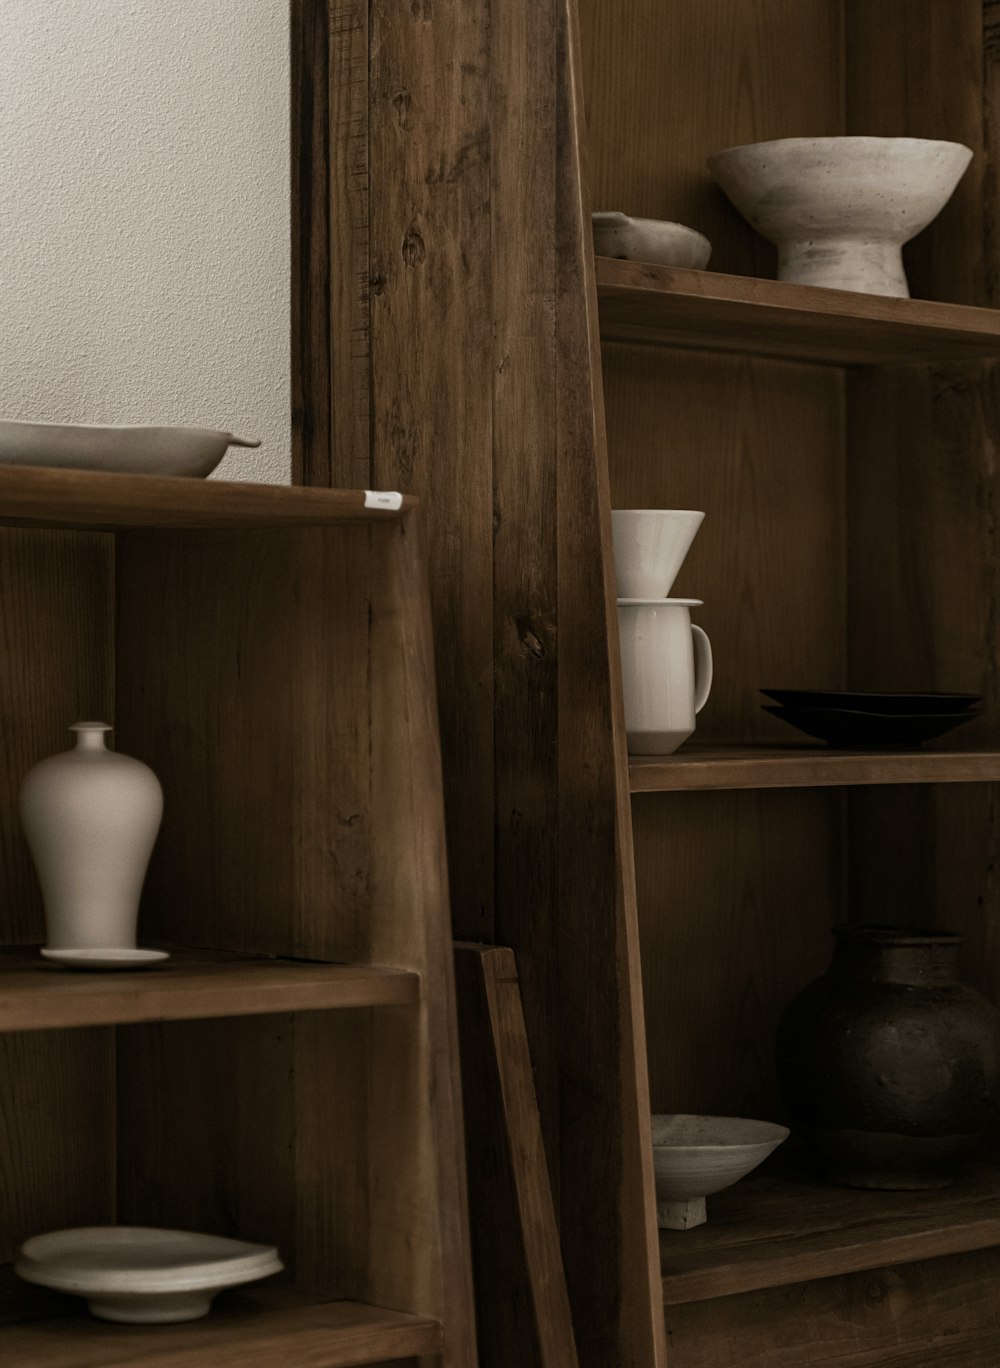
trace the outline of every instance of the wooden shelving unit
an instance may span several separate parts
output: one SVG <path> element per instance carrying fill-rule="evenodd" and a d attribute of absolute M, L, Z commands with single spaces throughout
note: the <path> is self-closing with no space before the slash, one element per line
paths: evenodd
<path fill-rule="evenodd" d="M 0 1161 L 9 1197 L 0 1216 L 0 1360 L 26 1368 L 90 1368 L 312 1365 L 333 1368 L 417 1358 L 449 1368 L 475 1366 L 442 802 L 429 611 L 411 498 L 396 511 L 367 506 L 364 493 L 9 468 L 0 469 L 0 626 L 6 642 L 0 684 L 6 751 L 0 775 Z M 68 725 L 83 715 L 115 722 L 115 746 L 148 762 L 162 780 L 166 811 L 139 910 L 141 942 L 171 948 L 171 959 L 138 972 L 73 972 L 40 960 L 41 905 L 15 813 L 18 783 L 31 763 L 65 745 Z M 278 1283 L 225 1299 L 203 1323 L 122 1329 L 80 1317 L 79 1302 L 45 1296 L 13 1277 L 8 1266 L 25 1236 L 52 1228 L 107 1223 L 160 1225 L 222 1233 L 277 1245 L 287 1268 Z"/>
<path fill-rule="evenodd" d="M 966 976 L 999 1001 L 996 781 L 1000 778 L 996 632 L 996 514 L 1000 493 L 992 450 L 1000 316 L 996 266 L 1000 235 L 990 195 L 996 142 L 997 15 L 977 0 L 942 6 L 898 0 L 828 0 L 736 6 L 717 0 L 632 6 L 626 21 L 608 0 L 580 0 L 593 206 L 690 223 L 714 243 L 710 271 L 696 272 L 598 258 L 592 326 L 600 332 L 611 507 L 701 508 L 707 519 L 673 592 L 705 600 L 696 617 L 714 642 L 716 691 L 699 720 L 697 742 L 666 758 L 629 757 L 635 865 L 652 1109 L 783 1118 L 772 1062 L 774 1028 L 785 1004 L 829 962 L 831 924 L 846 920 L 942 925 L 967 936 Z M 868 1367 L 946 1362 L 988 1368 L 1000 1358 L 1000 1322 L 979 1290 L 1000 1272 L 997 1169 L 986 1164 L 943 1193 L 859 1193 L 827 1186 L 779 1166 L 713 1198 L 704 1229 L 659 1237 L 670 1368 L 702 1368 L 732 1359 L 766 1368 L 857 1362 Z M 774 281 L 774 251 L 753 233 L 711 181 L 704 159 L 717 148 L 773 138 L 841 133 L 953 138 L 974 149 L 973 167 L 944 213 L 905 253 L 913 299 L 886 299 Z M 877 754 L 798 744 L 758 707 L 760 685 L 968 689 L 985 694 L 983 713 L 955 744 Z"/>
<path fill-rule="evenodd" d="M 1000 1243 L 1000 1169 L 983 1164 L 967 1173 L 959 1187 L 924 1194 L 918 1203 L 910 1193 L 847 1191 L 781 1169 L 756 1176 L 713 1199 L 711 1222 L 681 1241 L 675 1232 L 660 1232 L 664 1300 L 668 1304 L 681 1304 L 997 1247 Z"/>
<path fill-rule="evenodd" d="M 1000 749 L 940 750 L 929 749 L 874 751 L 852 751 L 791 744 L 784 746 L 749 745 L 740 747 L 691 743 L 670 757 L 630 756 L 629 779 L 632 794 L 681 791 L 823 787 L 870 785 L 991 782 L 1000 780 Z"/>
<path fill-rule="evenodd" d="M 270 1305 L 267 1296 L 222 1296 L 207 1321 L 181 1326 L 112 1327 L 85 1316 L 69 1315 L 46 1321 L 20 1325 L 3 1331 L 3 1346 L 12 1363 L 30 1364 L 34 1368 L 133 1368 L 141 1366 L 178 1368 L 288 1368 L 289 1363 L 318 1368 L 358 1368 L 365 1365 L 441 1354 L 444 1339 L 439 1322 L 351 1302 L 302 1304 L 290 1310 L 287 1297 L 273 1299 L 278 1305 Z"/>
<path fill-rule="evenodd" d="M 814 363 L 857 366 L 981 360 L 1000 357 L 1000 310 L 915 299 L 886 298 L 709 271 L 695 271 L 598 257 L 596 264 L 601 336 L 606 342 L 635 343 L 786 358 Z"/>

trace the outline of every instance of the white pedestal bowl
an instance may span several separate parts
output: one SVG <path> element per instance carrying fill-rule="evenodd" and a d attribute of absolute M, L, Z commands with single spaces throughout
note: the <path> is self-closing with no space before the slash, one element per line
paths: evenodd
<path fill-rule="evenodd" d="M 652 1116 L 653 1156 L 658 1225 L 662 1228 L 685 1230 L 706 1223 L 706 1197 L 737 1183 L 767 1158 L 789 1135 L 788 1128 L 772 1123 L 740 1118 L 678 1114 L 662 1114 Z"/>
<path fill-rule="evenodd" d="M 922 139 L 849 136 L 785 139 L 734 147 L 710 156 L 708 166 L 732 202 L 756 230 L 778 246 L 780 280 L 887 296 L 910 296 L 902 261 L 901 246 L 928 225 L 946 204 L 971 160 L 972 150 L 959 143 Z"/>

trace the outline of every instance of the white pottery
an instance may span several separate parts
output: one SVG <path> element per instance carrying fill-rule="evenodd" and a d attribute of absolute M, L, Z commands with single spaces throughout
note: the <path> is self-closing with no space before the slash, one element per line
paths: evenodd
<path fill-rule="evenodd" d="M 107 749 L 104 741 L 111 728 L 103 722 L 80 722 L 71 727 L 77 738 L 76 748 L 42 760 L 25 776 L 20 793 L 20 815 L 42 889 L 48 945 L 49 950 L 135 949 L 139 895 L 162 816 L 162 789 L 153 771 L 139 761 Z"/>
<path fill-rule="evenodd" d="M 672 753 L 695 731 L 695 716 L 706 704 L 711 687 L 713 670 L 711 644 L 703 630 L 690 622 L 690 607 L 700 606 L 701 600 L 685 599 L 619 600 L 618 605 L 625 720 L 629 753 L 665 755 Z"/>
<path fill-rule="evenodd" d="M 959 143 L 919 139 L 846 136 L 784 139 L 729 148 L 708 158 L 710 170 L 731 200 L 755 229 L 778 246 L 780 280 L 883 295 L 909 297 L 901 252 L 902 245 L 926 227 L 946 204 L 971 160 L 972 150 Z"/>
<path fill-rule="evenodd" d="M 25 1280 L 62 1292 L 86 1297 L 91 1314 L 105 1320 L 135 1324 L 161 1324 L 199 1319 L 208 1313 L 213 1297 L 222 1289 L 258 1280 L 280 1271 L 283 1265 L 275 1248 L 212 1235 L 152 1228 L 108 1226 L 64 1230 L 31 1237 L 21 1247 L 14 1271 Z"/>
<path fill-rule="evenodd" d="M 652 1116 L 653 1163 L 657 1203 L 658 1224 L 661 1228 L 689 1229 L 706 1222 L 707 1216 L 705 1198 L 734 1184 L 763 1162 L 789 1135 L 788 1128 L 768 1122 L 728 1117 L 669 1114 Z"/>
<path fill-rule="evenodd" d="M 240 437 L 228 432 L 197 427 L 60 424 L 0 420 L 0 464 L 8 464 L 172 476 L 205 477 L 218 465 L 229 446 L 258 447 L 260 440 Z"/>
<path fill-rule="evenodd" d="M 56 964 L 71 968 L 98 970 L 127 970 L 146 967 L 169 958 L 169 952 L 155 949 L 133 948 L 53 949 L 44 946 L 40 951 L 42 957 Z"/>
<path fill-rule="evenodd" d="M 614 551 L 618 597 L 631 599 L 666 598 L 704 518 L 704 512 L 681 510 L 632 509 L 612 511 Z"/>
<path fill-rule="evenodd" d="M 644 218 L 634 218 L 617 211 L 601 211 L 591 214 L 595 255 L 694 269 L 704 269 L 709 260 L 712 248 L 709 240 L 697 231 L 678 223 Z"/>

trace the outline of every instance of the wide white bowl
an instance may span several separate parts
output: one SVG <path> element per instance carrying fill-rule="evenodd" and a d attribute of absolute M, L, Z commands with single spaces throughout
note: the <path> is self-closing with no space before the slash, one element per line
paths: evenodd
<path fill-rule="evenodd" d="M 63 1230 L 32 1237 L 20 1249 L 14 1271 L 25 1280 L 62 1292 L 86 1297 L 91 1314 L 105 1320 L 136 1324 L 171 1323 L 196 1319 L 206 1316 L 215 1294 L 225 1288 L 259 1280 L 283 1269 L 276 1248 L 212 1235 L 153 1228 L 108 1226 Z"/>
<path fill-rule="evenodd" d="M 909 294 L 900 247 L 927 226 L 946 204 L 971 160 L 972 150 L 959 143 L 921 139 L 847 136 L 784 139 L 729 148 L 708 157 L 709 168 L 730 199 L 753 227 L 779 247 L 779 280 L 906 298 Z"/>
<path fill-rule="evenodd" d="M 712 248 L 708 239 L 693 229 L 674 222 L 632 217 L 616 211 L 599 211 L 592 214 L 594 248 L 597 255 L 700 270 L 707 265 Z"/>
<path fill-rule="evenodd" d="M 680 1114 L 662 1114 L 652 1116 L 653 1161 L 659 1225 L 664 1228 L 687 1229 L 704 1223 L 707 1218 L 705 1198 L 738 1182 L 767 1158 L 789 1135 L 788 1129 L 773 1123 L 741 1118 Z"/>
<path fill-rule="evenodd" d="M 198 427 L 61 424 L 0 420 L 0 464 L 8 464 L 172 476 L 205 477 L 218 465 L 229 446 L 258 447 L 260 440 L 236 436 L 232 433 Z"/>

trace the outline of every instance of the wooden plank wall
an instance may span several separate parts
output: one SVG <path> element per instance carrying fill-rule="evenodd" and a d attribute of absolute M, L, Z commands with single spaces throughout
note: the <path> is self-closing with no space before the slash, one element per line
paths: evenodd
<path fill-rule="evenodd" d="M 429 553 L 455 931 L 464 938 L 510 945 L 517 957 L 551 1179 L 557 1199 L 581 1361 L 589 1365 L 651 1365 L 660 1351 L 643 1043 L 635 940 L 629 929 L 627 809 L 619 802 L 624 771 L 623 741 L 608 725 L 616 646 L 607 614 L 602 413 L 596 375 L 595 302 L 585 187 L 577 154 L 582 113 L 571 6 L 560 0 L 513 6 L 384 0 L 332 10 L 321 0 L 294 0 L 296 208 L 294 370 L 302 372 L 296 443 L 299 478 L 316 483 L 359 479 L 361 429 L 370 434 L 370 483 L 422 495 Z M 368 195 L 359 190 L 359 50 L 367 41 Z M 369 244 L 364 306 L 349 287 L 363 267 L 362 224 Z M 363 383 L 359 341 L 366 330 L 370 368 Z M 335 388 L 328 442 L 322 424 Z"/>

